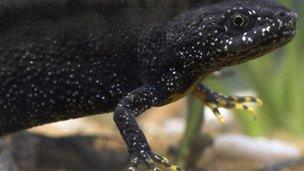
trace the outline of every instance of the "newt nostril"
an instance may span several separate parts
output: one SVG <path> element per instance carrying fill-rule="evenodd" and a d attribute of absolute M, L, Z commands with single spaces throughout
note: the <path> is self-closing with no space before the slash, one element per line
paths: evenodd
<path fill-rule="evenodd" d="M 295 12 L 291 11 L 279 11 L 275 13 L 276 16 L 281 19 L 286 23 L 285 26 L 287 26 L 291 28 L 295 28 L 296 27 L 297 19 L 297 14 Z"/>
<path fill-rule="evenodd" d="M 296 13 L 294 12 L 289 12 L 291 13 L 287 13 L 294 18 L 296 21 L 298 18 L 298 17 Z"/>

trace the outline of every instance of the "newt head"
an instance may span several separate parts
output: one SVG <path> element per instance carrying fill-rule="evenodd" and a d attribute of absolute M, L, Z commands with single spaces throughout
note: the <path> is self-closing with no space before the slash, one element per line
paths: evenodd
<path fill-rule="evenodd" d="M 282 46 L 291 41 L 296 32 L 297 15 L 289 9 L 283 6 L 267 0 L 258 1 L 256 0 L 246 0 L 242 1 L 238 0 L 226 1 L 209 6 L 203 6 L 192 11 L 189 11 L 179 16 L 173 21 L 169 27 L 169 31 L 167 35 L 167 40 L 170 47 L 180 59 L 186 58 L 190 58 L 197 63 L 201 63 L 202 66 L 211 70 L 218 70 L 226 66 L 242 63 L 261 56 Z"/>

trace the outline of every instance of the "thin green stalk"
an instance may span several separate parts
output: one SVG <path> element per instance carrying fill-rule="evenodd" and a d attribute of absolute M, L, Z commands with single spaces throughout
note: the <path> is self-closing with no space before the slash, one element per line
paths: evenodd
<path fill-rule="evenodd" d="M 183 137 L 181 141 L 177 158 L 179 166 L 180 166 L 187 169 L 189 166 L 190 161 L 187 160 L 190 158 L 192 145 L 197 138 L 200 137 L 200 132 L 202 125 L 204 117 L 203 118 L 203 113 L 202 108 L 200 102 L 193 97 L 189 97 L 188 99 L 188 103 L 189 111 L 187 116 L 186 129 Z"/>

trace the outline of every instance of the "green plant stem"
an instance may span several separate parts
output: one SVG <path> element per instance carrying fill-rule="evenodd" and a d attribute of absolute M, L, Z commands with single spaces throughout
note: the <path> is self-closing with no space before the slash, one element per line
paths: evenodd
<path fill-rule="evenodd" d="M 204 117 L 203 116 L 203 111 L 200 102 L 192 97 L 189 97 L 188 102 L 189 111 L 188 113 L 185 132 L 180 144 L 180 148 L 179 149 L 177 158 L 179 166 L 180 166 L 187 169 L 189 166 L 190 161 L 186 160 L 190 158 L 191 152 L 191 147 L 193 143 L 194 145 L 194 141 L 200 137 L 200 132 L 203 122 Z"/>

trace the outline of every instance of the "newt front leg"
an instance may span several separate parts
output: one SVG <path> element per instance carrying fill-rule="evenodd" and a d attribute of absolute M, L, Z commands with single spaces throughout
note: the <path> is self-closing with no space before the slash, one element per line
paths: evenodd
<path fill-rule="evenodd" d="M 228 96 L 215 92 L 208 88 L 205 84 L 201 83 L 197 88 L 192 94 L 196 97 L 204 104 L 211 109 L 220 122 L 222 124 L 226 123 L 223 117 L 220 113 L 218 109 L 221 107 L 222 108 L 230 109 L 243 110 L 250 112 L 253 116 L 255 119 L 257 116 L 255 111 L 253 108 L 246 105 L 243 103 L 256 103 L 261 105 L 262 101 L 259 99 L 255 97 L 251 96 Z"/>
<path fill-rule="evenodd" d="M 131 160 L 130 165 L 128 171 L 135 171 L 138 165 L 142 164 L 146 165 L 149 170 L 156 171 L 161 171 L 157 166 L 157 164 L 164 166 L 174 171 L 179 171 L 183 170 L 174 165 L 170 164 L 169 160 L 154 153 L 152 151 L 148 143 L 144 134 L 138 125 L 136 121 L 136 117 L 149 108 L 161 101 L 163 93 L 158 92 L 156 87 L 149 85 L 144 85 L 130 93 L 120 101 L 114 112 L 114 120 L 126 144 L 127 144 L 128 150 L 131 156 Z"/>

